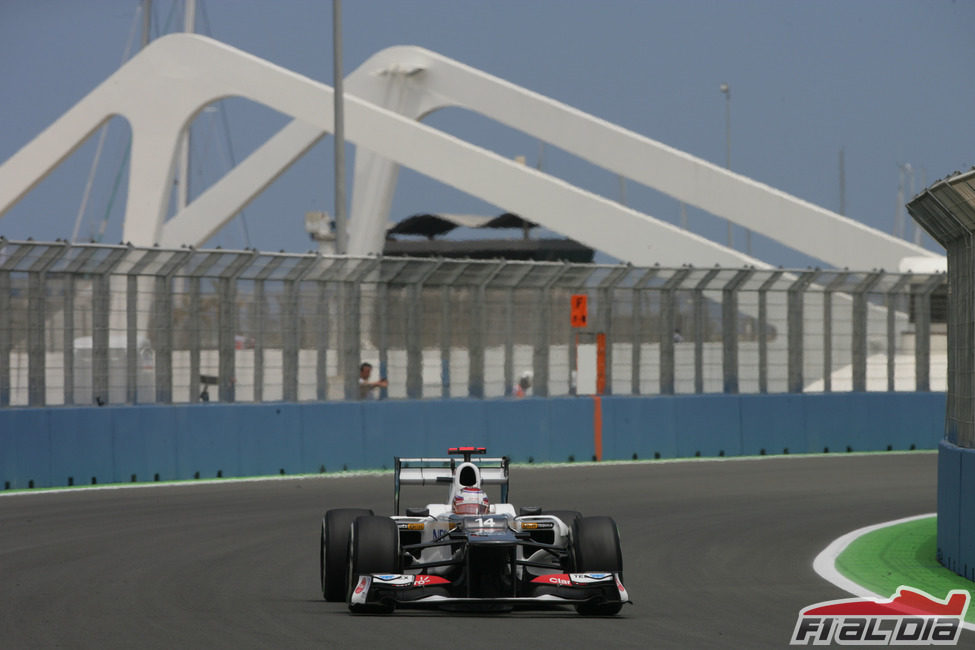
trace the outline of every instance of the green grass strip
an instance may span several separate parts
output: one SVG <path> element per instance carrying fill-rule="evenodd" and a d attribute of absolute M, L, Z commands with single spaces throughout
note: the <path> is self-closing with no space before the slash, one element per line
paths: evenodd
<path fill-rule="evenodd" d="M 890 597 L 900 585 L 915 587 L 927 592 L 934 597 L 944 599 L 952 589 L 964 589 L 969 591 L 975 601 L 975 583 L 960 576 L 942 566 L 937 560 L 937 518 L 933 516 L 879 529 L 862 536 L 850 544 L 836 559 L 835 567 L 843 576 L 884 597 Z M 975 623 L 975 602 L 966 615 L 966 622 Z"/>

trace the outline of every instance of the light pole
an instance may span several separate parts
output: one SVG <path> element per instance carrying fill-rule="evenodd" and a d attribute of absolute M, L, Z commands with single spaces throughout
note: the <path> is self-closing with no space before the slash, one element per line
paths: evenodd
<path fill-rule="evenodd" d="M 726 130 L 726 169 L 730 170 L 731 150 L 731 96 L 730 85 L 726 83 L 722 83 L 719 88 L 720 92 L 726 96 L 726 118 L 725 122 Z M 745 231 L 745 249 L 747 254 L 751 256 L 751 230 L 746 228 Z M 730 220 L 727 221 L 727 238 L 729 247 L 733 247 L 733 239 L 732 224 Z"/>
<path fill-rule="evenodd" d="M 730 115 L 731 97 L 730 85 L 723 83 L 720 86 L 720 92 L 725 95 L 726 99 L 726 164 L 726 168 L 730 170 L 731 146 L 730 125 L 731 113 Z"/>
<path fill-rule="evenodd" d="M 346 190 L 344 144 L 344 116 L 341 27 L 341 0 L 333 0 L 333 44 L 334 132 L 335 189 L 336 253 L 342 255 L 348 254 L 348 229 L 346 209 Z"/>
<path fill-rule="evenodd" d="M 731 117 L 731 93 L 729 84 L 723 82 L 719 88 L 720 92 L 725 95 L 726 99 L 726 130 L 726 169 L 730 169 L 731 147 L 730 122 Z M 729 248 L 733 246 L 733 234 L 731 221 L 727 219 L 727 244 Z"/>

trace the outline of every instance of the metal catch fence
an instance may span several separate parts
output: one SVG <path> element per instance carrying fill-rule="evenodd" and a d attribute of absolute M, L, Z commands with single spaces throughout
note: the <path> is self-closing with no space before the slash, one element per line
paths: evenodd
<path fill-rule="evenodd" d="M 945 316 L 946 276 L 849 271 L 718 268 L 672 268 L 441 259 L 357 258 L 242 251 L 142 248 L 85 244 L 0 241 L 0 407 L 213 401 L 238 402 L 472 397 L 485 398 L 520 395 L 726 393 L 944 390 L 946 378 Z M 372 363 L 372 380 L 386 378 L 387 386 L 360 387 L 360 363 Z M 584 321 L 569 319 L 574 297 L 586 296 Z"/>

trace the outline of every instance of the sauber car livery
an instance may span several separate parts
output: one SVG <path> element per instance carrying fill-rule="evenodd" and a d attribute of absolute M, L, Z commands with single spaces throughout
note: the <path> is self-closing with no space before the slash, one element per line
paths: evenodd
<path fill-rule="evenodd" d="M 508 501 L 508 458 L 487 458 L 483 447 L 450 447 L 447 454 L 464 458 L 394 458 L 394 516 L 375 516 L 370 510 L 350 508 L 328 510 L 323 517 L 321 539 L 321 585 L 327 601 L 345 601 L 352 612 L 390 613 L 397 607 L 432 607 L 449 610 L 508 611 L 516 609 L 572 606 L 585 615 L 614 615 L 630 600 L 623 582 L 621 551 L 617 526 L 609 516 L 584 517 L 572 510 L 545 511 L 538 507 L 523 507 L 517 511 Z M 449 489 L 447 501 L 399 512 L 401 485 L 442 485 Z M 500 486 L 501 502 L 491 503 L 483 492 L 485 486 Z"/>

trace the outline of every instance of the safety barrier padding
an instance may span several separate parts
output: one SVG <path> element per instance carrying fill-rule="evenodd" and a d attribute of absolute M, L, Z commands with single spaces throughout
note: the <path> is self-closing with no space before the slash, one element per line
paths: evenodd
<path fill-rule="evenodd" d="M 964 496 L 961 492 L 962 457 L 967 452 L 947 441 L 942 441 L 939 445 L 938 465 L 937 534 L 938 560 L 950 570 L 960 573 L 959 560 L 959 545 L 961 506 Z M 968 454 L 975 455 L 975 451 L 968 450 Z"/>
<path fill-rule="evenodd" d="M 741 400 L 741 430 L 748 433 L 742 440 L 742 455 L 784 454 L 812 451 L 805 431 L 806 405 L 814 396 L 808 395 L 785 394 L 772 396 L 752 396 Z M 801 439 L 802 448 L 795 447 Z M 815 451 L 823 452 L 822 448 Z"/>
<path fill-rule="evenodd" d="M 312 473 L 391 467 L 393 456 L 441 456 L 449 445 L 485 445 L 492 454 L 507 455 L 515 462 L 588 462 L 602 450 L 601 460 L 615 460 L 797 453 L 934 449 L 943 435 L 945 393 L 840 393 L 832 394 L 602 396 L 598 411 L 593 396 L 483 400 L 473 399 L 297 403 L 156 405 L 0 409 L 0 479 L 3 489 L 224 477 Z"/>
<path fill-rule="evenodd" d="M 683 396 L 675 397 L 675 425 L 677 433 L 677 457 L 687 457 L 704 456 L 708 457 L 741 455 L 742 439 L 740 409 L 741 397 L 734 395 L 716 395 L 705 403 L 698 396 Z"/>
<path fill-rule="evenodd" d="M 956 572 L 971 580 L 975 580 L 975 450 L 964 449 L 961 455 L 958 493 L 959 497 L 958 511 L 958 558 Z"/>
<path fill-rule="evenodd" d="M 975 580 L 975 513 L 975 449 L 962 448 L 943 440 L 939 446 L 938 473 L 938 504 L 937 535 L 938 559 L 945 567 L 970 580 Z"/>

